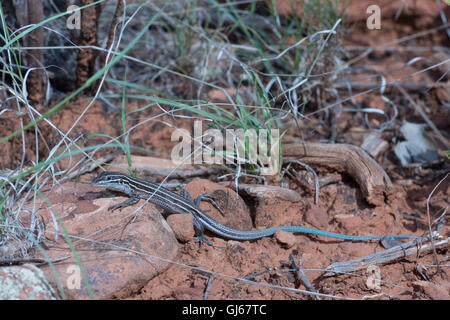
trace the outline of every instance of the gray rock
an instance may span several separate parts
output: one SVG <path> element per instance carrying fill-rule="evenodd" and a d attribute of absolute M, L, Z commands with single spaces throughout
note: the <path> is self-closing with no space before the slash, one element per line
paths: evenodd
<path fill-rule="evenodd" d="M 22 266 L 18 266 L 4 267 L 0 268 L 0 300 L 55 300 L 56 296 L 54 291 L 45 278 L 43 272 L 35 266 L 31 264 L 26 264 Z"/>

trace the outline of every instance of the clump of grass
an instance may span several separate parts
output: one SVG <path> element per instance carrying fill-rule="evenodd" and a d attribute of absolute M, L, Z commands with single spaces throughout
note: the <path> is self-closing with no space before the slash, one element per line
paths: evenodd
<path fill-rule="evenodd" d="M 156 34 L 166 34 L 165 39 L 173 39 L 156 47 L 163 56 L 156 55 L 153 60 L 160 61 L 164 58 L 164 66 L 146 64 L 149 69 L 148 79 L 159 79 L 151 88 L 157 90 L 161 100 L 174 108 L 179 108 L 211 120 L 211 126 L 218 129 L 239 128 L 246 130 L 277 129 L 279 118 L 289 113 L 297 119 L 301 115 L 302 109 L 310 103 L 325 98 L 326 90 L 338 72 L 339 61 L 336 57 L 340 33 L 343 25 L 343 1 L 315 0 L 303 3 L 304 9 L 301 15 L 293 14 L 280 18 L 274 0 L 269 7 L 266 2 L 245 4 L 209 0 L 205 1 L 172 1 L 169 9 L 156 24 Z M 223 91 L 233 109 L 231 119 L 229 111 L 207 102 L 207 87 Z M 132 89 L 134 99 L 146 101 L 150 88 L 121 81 L 122 85 Z M 257 167 L 247 165 L 244 169 L 254 173 Z M 101 98 L 108 99 L 120 96 L 112 94 Z M 149 4 L 150 10 L 156 10 L 155 5 Z M 168 103 L 175 98 L 178 103 Z M 181 84 L 183 91 L 176 89 Z M 195 101 L 185 97 L 196 97 Z M 141 110 L 155 106 L 151 104 Z M 227 94 L 230 89 L 235 94 Z"/>

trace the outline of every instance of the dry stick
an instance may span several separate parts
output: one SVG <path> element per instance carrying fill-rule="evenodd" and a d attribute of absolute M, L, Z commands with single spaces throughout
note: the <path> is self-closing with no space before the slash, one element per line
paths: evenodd
<path fill-rule="evenodd" d="M 85 173 L 90 172 L 91 172 L 98 167 L 102 167 L 102 165 L 114 159 L 116 159 L 120 152 L 116 151 L 117 152 L 112 152 L 105 155 L 99 158 L 93 160 L 89 159 L 85 159 L 84 163 L 81 164 L 79 169 L 78 169 L 74 172 L 71 173 L 66 176 L 69 179 L 71 179 L 79 176 Z"/>
<path fill-rule="evenodd" d="M 19 265 L 27 263 L 32 263 L 36 264 L 43 265 L 51 263 L 54 263 L 69 259 L 72 256 L 62 256 L 64 257 L 60 257 L 47 260 L 39 258 L 27 258 L 7 259 L 1 259 L 0 262 L 0 266 L 4 266 Z"/>
<path fill-rule="evenodd" d="M 123 1 L 125 0 L 118 0 L 115 12 L 113 18 L 111 22 L 107 43 L 105 47 L 107 51 L 112 46 L 114 39 L 115 32 L 115 28 L 118 23 L 121 11 L 123 10 Z M 111 58 L 108 61 L 108 56 L 105 52 L 105 58 L 100 60 L 100 68 L 103 68 L 108 63 Z M 95 87 L 95 91 L 97 91 L 101 83 L 101 81 L 96 81 L 96 82 L 93 86 Z M 97 12 L 97 18 L 99 18 L 100 9 Z"/>
<path fill-rule="evenodd" d="M 306 288 L 312 292 L 317 293 L 317 291 L 307 278 L 303 270 L 302 255 L 302 253 L 299 254 L 299 263 L 298 267 L 295 262 L 294 255 L 291 253 L 289 256 L 289 262 L 294 270 L 297 280 L 298 281 L 302 282 L 305 286 Z M 315 296 L 317 300 L 321 300 L 321 296 Z"/>
<path fill-rule="evenodd" d="M 45 95 L 44 72 L 42 68 L 44 64 L 44 52 L 41 50 L 30 50 L 26 60 L 29 68 L 37 68 L 31 72 L 28 78 L 28 82 L 27 86 L 29 95 L 28 94 L 29 99 L 33 105 L 43 105 L 45 101 Z M 44 20 L 43 3 L 39 0 L 28 0 L 28 22 L 31 26 Z M 44 47 L 44 29 L 40 27 L 32 31 L 29 35 L 27 40 L 30 47 Z"/>
<path fill-rule="evenodd" d="M 380 83 L 371 81 L 361 81 L 357 82 L 350 80 L 350 82 L 339 82 L 333 87 L 337 89 L 347 90 L 349 86 L 356 91 L 374 90 L 380 88 Z M 410 91 L 419 91 L 430 88 L 438 86 L 444 87 L 444 84 L 437 85 L 433 83 L 419 82 L 402 82 L 400 83 L 396 83 L 395 82 L 395 86 L 403 88 Z M 385 88 L 385 91 L 392 90 L 394 84 L 388 83 Z"/>
<path fill-rule="evenodd" d="M 97 46 L 97 36 L 98 22 L 97 17 L 98 15 L 95 6 L 85 8 L 81 12 L 81 22 L 80 45 L 85 46 Z M 78 88 L 82 87 L 85 83 L 95 72 L 95 62 L 98 54 L 96 50 L 90 48 L 88 49 L 81 49 L 78 54 L 77 60 L 76 81 L 76 87 Z M 88 5 L 93 3 L 93 0 L 82 0 L 82 5 Z M 97 91 L 95 85 L 92 85 L 90 89 L 93 92 Z"/>
<path fill-rule="evenodd" d="M 204 300 L 208 300 L 209 292 L 212 286 L 213 280 L 214 282 L 215 276 L 212 274 L 211 273 L 208 281 L 207 286 L 205 290 L 204 296 Z"/>
<path fill-rule="evenodd" d="M 292 160 L 288 160 L 288 162 L 293 163 L 295 163 L 303 167 L 308 170 L 312 174 L 314 178 L 315 192 L 315 205 L 318 206 L 319 206 L 319 200 L 320 186 L 317 174 L 316 173 L 311 167 L 304 163 L 298 160 L 294 160 L 296 159 Z"/>
<path fill-rule="evenodd" d="M 431 222 L 431 218 L 429 210 L 429 205 L 430 199 L 433 194 L 442 182 L 448 177 L 449 173 L 447 173 L 444 178 L 440 180 L 438 184 L 434 187 L 430 194 L 428 195 L 426 203 L 427 210 L 428 226 L 430 234 L 431 234 L 431 227 L 432 223 Z M 435 261 L 437 268 L 437 273 L 440 269 L 440 266 L 436 251 L 435 244 L 433 238 L 431 238 L 431 243 L 433 250 Z"/>
<path fill-rule="evenodd" d="M 436 247 L 445 246 L 450 243 L 450 237 L 433 244 L 428 244 L 418 247 L 419 243 L 417 239 L 391 248 L 384 251 L 367 256 L 342 262 L 337 262 L 332 264 L 326 268 L 326 273 L 322 276 L 332 276 L 337 273 L 352 272 L 362 268 L 366 268 L 371 265 L 378 264 L 394 260 L 400 257 L 404 257 L 410 255 L 419 253 L 421 251 L 432 249 Z M 419 240 L 421 242 L 429 238 L 428 236 Z M 434 232 L 433 237 L 437 236 L 438 232 Z"/>
<path fill-rule="evenodd" d="M 118 0 L 117 3 L 116 9 L 111 24 L 108 37 L 108 40 L 105 48 L 107 49 L 111 47 L 113 43 L 114 39 L 115 30 L 115 26 L 118 24 L 121 12 L 123 9 L 123 0 Z M 108 63 L 107 59 L 103 60 L 102 61 L 102 67 L 103 67 Z"/>
<path fill-rule="evenodd" d="M 173 162 L 169 159 L 132 155 L 131 158 L 133 164 L 133 168 L 141 175 L 160 176 L 166 176 L 170 175 L 171 178 L 187 178 L 205 175 L 217 174 L 218 170 L 217 168 L 186 164 L 181 165 Z M 113 164 L 118 167 L 128 167 L 128 162 L 126 157 L 122 155 L 115 157 Z"/>
<path fill-rule="evenodd" d="M 283 144 L 283 155 L 287 160 L 294 157 L 301 160 L 306 163 L 311 164 L 329 166 L 346 172 L 358 183 L 367 202 L 373 205 L 384 205 L 386 198 L 390 199 L 394 194 L 392 183 L 389 177 L 380 165 L 374 160 L 362 149 L 354 145 L 344 144 L 297 143 L 295 144 Z"/>

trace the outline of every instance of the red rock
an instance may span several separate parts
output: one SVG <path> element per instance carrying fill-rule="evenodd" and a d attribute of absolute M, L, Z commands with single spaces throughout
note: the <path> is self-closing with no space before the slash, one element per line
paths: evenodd
<path fill-rule="evenodd" d="M 428 281 L 416 281 L 412 283 L 414 288 L 419 291 L 426 294 L 432 298 L 432 299 L 439 300 L 450 300 L 450 295 L 448 289 L 446 289 L 438 285 Z"/>
<path fill-rule="evenodd" d="M 192 214 L 172 214 L 167 218 L 167 222 L 173 231 L 177 239 L 182 242 L 186 242 L 190 241 L 194 238 L 195 234 L 193 223 L 193 218 Z"/>
<path fill-rule="evenodd" d="M 26 264 L 22 266 L 0 267 L 0 300 L 53 300 L 57 298 L 54 290 L 50 287 L 41 270 L 31 264 Z"/>
<path fill-rule="evenodd" d="M 126 198 L 113 198 L 90 200 L 84 200 L 83 196 L 94 189 L 86 184 L 66 183 L 61 188 L 55 189 L 51 196 L 53 205 L 57 208 L 68 234 L 72 235 L 72 242 L 81 263 L 82 269 L 77 264 L 62 232 L 63 228 L 59 226 L 60 234 L 55 242 L 53 221 L 45 202 L 40 204 L 40 213 L 46 225 L 46 240 L 43 245 L 49 258 L 71 257 L 68 259 L 53 263 L 57 273 L 56 276 L 48 265 L 40 267 L 51 284 L 56 288 L 58 278 L 68 299 L 89 299 L 90 296 L 81 271 L 85 273 L 96 299 L 106 299 L 126 297 L 136 292 L 152 278 L 166 270 L 169 265 L 166 260 L 158 259 L 174 260 L 178 253 L 178 244 L 172 231 L 160 213 L 160 209 L 151 204 L 145 204 L 142 210 L 137 210 L 143 201 L 136 205 L 112 212 L 106 210 L 110 206 L 124 200 Z"/>
<path fill-rule="evenodd" d="M 248 230 L 252 229 L 252 221 L 247 208 L 242 198 L 231 189 L 205 179 L 194 179 L 185 188 L 191 195 L 194 198 L 202 194 L 210 195 L 214 197 L 217 204 L 225 214 L 223 215 L 210 203 L 206 201 L 201 201 L 200 208 L 207 214 L 219 222 L 235 229 Z"/>
<path fill-rule="evenodd" d="M 287 248 L 289 248 L 293 247 L 296 243 L 296 238 L 292 233 L 281 230 L 279 230 L 275 232 L 274 236 L 278 242 Z"/>
<path fill-rule="evenodd" d="M 312 225 L 313 226 L 319 229 L 326 229 L 328 226 L 328 215 L 326 211 L 312 203 L 309 203 L 308 207 L 309 207 L 305 214 L 305 221 Z"/>

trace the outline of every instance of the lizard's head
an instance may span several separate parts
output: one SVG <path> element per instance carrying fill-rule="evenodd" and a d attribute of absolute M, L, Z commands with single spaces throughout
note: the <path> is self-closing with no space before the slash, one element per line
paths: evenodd
<path fill-rule="evenodd" d="M 125 193 L 130 194 L 131 190 L 129 183 L 129 179 L 126 175 L 119 172 L 103 172 L 94 179 L 90 184 L 96 187 L 102 187 L 107 188 L 113 190 L 120 191 Z"/>

